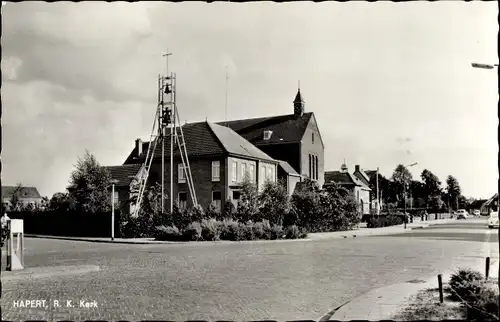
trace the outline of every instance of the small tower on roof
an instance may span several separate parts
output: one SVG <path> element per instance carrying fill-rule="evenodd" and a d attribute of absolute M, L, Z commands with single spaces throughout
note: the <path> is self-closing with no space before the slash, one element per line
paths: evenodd
<path fill-rule="evenodd" d="M 345 159 L 344 158 L 344 162 L 341 166 L 341 172 L 345 173 L 348 172 L 348 167 L 347 167 Z"/>
<path fill-rule="evenodd" d="M 298 91 L 294 100 L 294 115 L 298 116 L 302 116 L 304 114 L 305 110 L 305 103 L 302 97 L 300 90 L 300 80 L 298 86 Z"/>

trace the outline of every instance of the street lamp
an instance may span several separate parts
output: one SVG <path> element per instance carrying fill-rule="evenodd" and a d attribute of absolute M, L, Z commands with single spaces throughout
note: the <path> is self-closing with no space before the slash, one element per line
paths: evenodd
<path fill-rule="evenodd" d="M 119 183 L 118 182 L 118 180 L 112 179 L 110 182 L 112 186 L 111 203 L 111 210 L 112 208 L 111 215 L 111 240 L 114 240 L 114 233 L 115 219 L 114 206 L 115 184 Z"/>
<path fill-rule="evenodd" d="M 498 68 L 499 66 L 499 64 L 489 64 L 475 63 L 471 63 L 471 65 L 473 68 L 488 69 L 492 69 L 496 67 Z M 500 193 L 498 199 L 500 205 Z M 499 229 L 500 231 L 500 228 Z"/>
<path fill-rule="evenodd" d="M 475 63 L 471 63 L 471 65 L 473 68 L 488 69 L 492 69 L 499 66 L 498 64 L 489 64 Z"/>
<path fill-rule="evenodd" d="M 406 211 L 407 211 L 406 206 L 406 201 L 407 203 L 406 196 L 406 181 L 403 182 L 404 188 L 404 229 L 406 229 L 407 220 L 407 216 Z M 415 163 L 410 164 L 405 166 L 405 168 L 408 168 L 416 165 L 419 164 L 415 162 Z"/>

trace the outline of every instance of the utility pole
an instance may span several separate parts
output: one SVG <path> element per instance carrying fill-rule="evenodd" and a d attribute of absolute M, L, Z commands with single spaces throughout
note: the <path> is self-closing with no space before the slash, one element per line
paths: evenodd
<path fill-rule="evenodd" d="M 406 211 L 407 213 L 407 207 L 406 202 L 407 204 L 406 191 L 406 180 L 403 180 L 404 190 L 404 229 L 406 229 L 407 221 L 407 216 Z M 413 163 L 411 164 L 404 167 L 407 168 L 417 165 L 417 163 Z"/>
<path fill-rule="evenodd" d="M 161 128 L 162 148 L 162 182 L 161 201 L 161 205 L 162 213 L 166 212 L 165 211 L 164 203 L 165 199 L 164 189 L 165 183 L 165 125 L 162 124 Z M 172 179 L 173 175 L 172 171 L 173 167 L 172 163 L 173 147 L 173 141 L 172 130 L 171 132 L 171 160 L 170 164 L 171 168 L 170 187 L 171 193 L 172 196 L 173 181 Z M 168 89 L 168 57 L 173 54 L 168 52 L 167 48 L 167 53 L 162 56 L 166 58 L 166 74 L 165 74 L 167 78 L 164 82 Z M 162 111 L 164 111 L 165 103 L 163 98 L 162 103 Z M 164 91 L 162 91 L 162 96 L 164 95 Z M 172 213 L 172 205 L 170 211 Z"/>
<path fill-rule="evenodd" d="M 226 126 L 227 128 L 227 123 L 228 117 L 227 112 L 228 114 L 228 75 L 227 64 L 226 62 L 225 69 L 226 88 L 225 91 L 225 120 Z"/>

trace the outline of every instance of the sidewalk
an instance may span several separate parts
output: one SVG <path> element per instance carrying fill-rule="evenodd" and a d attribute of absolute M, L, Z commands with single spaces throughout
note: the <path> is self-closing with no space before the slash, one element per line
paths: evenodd
<path fill-rule="evenodd" d="M 391 285 L 375 289 L 360 296 L 347 303 L 336 311 L 328 320 L 369 320 L 373 321 L 378 320 L 390 320 L 403 308 L 409 303 L 410 297 L 421 291 L 432 288 L 438 287 L 437 276 L 421 279 L 417 279 L 404 283 Z M 496 244 L 491 243 L 489 250 L 485 250 L 481 257 L 464 263 L 462 267 L 456 267 L 452 270 L 442 273 L 442 279 L 443 283 L 447 283 L 454 272 L 459 268 L 468 267 L 485 274 L 485 261 L 488 256 L 491 258 L 490 263 L 489 279 L 499 278 L 499 261 L 498 252 Z"/>
<path fill-rule="evenodd" d="M 355 230 L 347 231 L 332 232 L 322 233 L 312 233 L 308 234 L 308 239 L 315 240 L 326 240 L 342 238 L 349 238 L 367 236 L 385 235 L 396 234 L 404 233 L 413 230 L 411 229 L 424 228 L 433 225 L 444 224 L 455 221 L 455 219 L 439 219 L 437 220 L 421 221 L 419 217 L 418 219 L 414 219 L 414 222 L 406 225 L 407 229 L 404 229 L 404 224 L 400 225 L 387 227 L 377 228 L 360 228 Z"/>

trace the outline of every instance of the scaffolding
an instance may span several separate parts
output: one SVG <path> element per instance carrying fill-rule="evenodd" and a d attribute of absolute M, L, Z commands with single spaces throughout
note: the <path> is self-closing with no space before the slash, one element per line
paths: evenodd
<path fill-rule="evenodd" d="M 139 176 L 139 186 L 136 205 L 133 214 L 137 218 L 144 198 L 144 194 L 148 185 L 148 180 L 154 160 L 158 158 L 156 151 L 158 144 L 161 144 L 161 183 L 162 187 L 161 196 L 161 206 L 162 212 L 166 212 L 164 208 L 165 195 L 165 145 L 166 139 L 170 138 L 170 212 L 173 212 L 174 199 L 173 174 L 175 170 L 174 163 L 174 155 L 177 147 L 178 148 L 181 161 L 179 164 L 179 175 L 183 174 L 190 194 L 193 206 L 198 205 L 195 191 L 192 176 L 184 134 L 179 115 L 176 102 L 176 73 L 166 74 L 169 76 L 158 76 L 158 102 L 156 110 L 155 118 L 151 132 L 148 148 L 144 162 L 143 170 Z M 170 134 L 167 135 L 167 129 L 170 129 Z"/>

